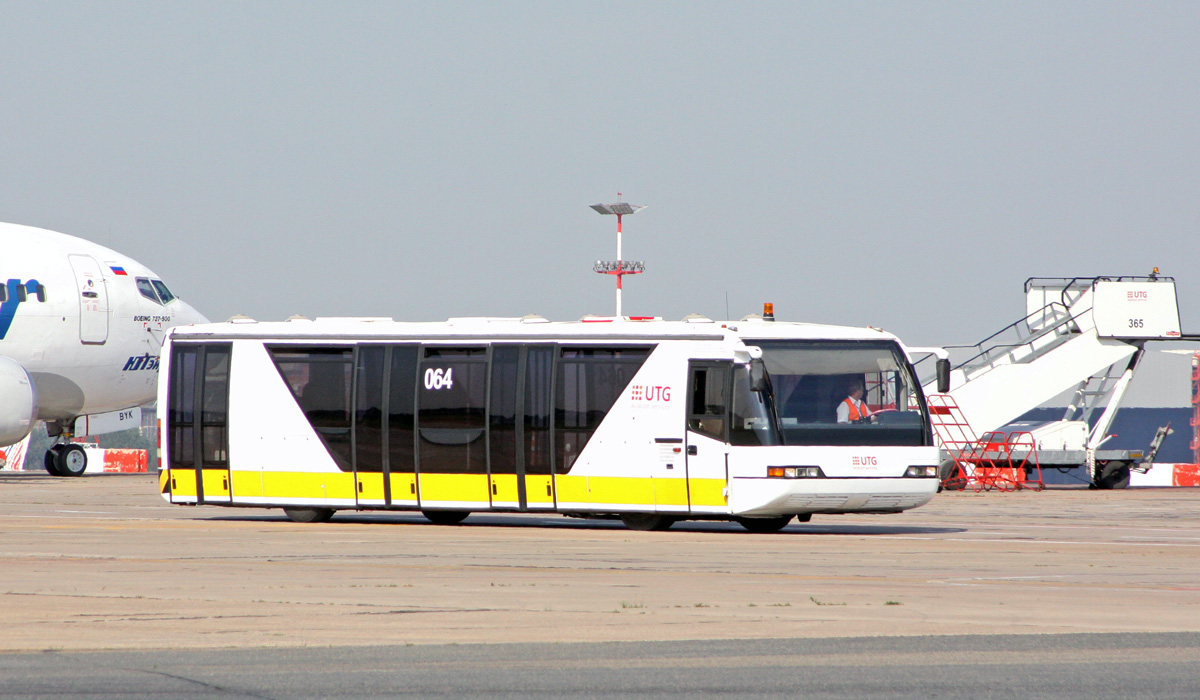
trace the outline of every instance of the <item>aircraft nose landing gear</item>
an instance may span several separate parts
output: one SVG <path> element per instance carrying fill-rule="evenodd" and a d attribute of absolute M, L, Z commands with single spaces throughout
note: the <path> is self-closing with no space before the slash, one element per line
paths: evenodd
<path fill-rule="evenodd" d="M 81 476 L 85 473 L 87 465 L 87 455 L 83 447 L 77 444 L 60 444 L 52 447 L 46 452 L 44 464 L 47 471 L 52 475 L 76 477 Z"/>

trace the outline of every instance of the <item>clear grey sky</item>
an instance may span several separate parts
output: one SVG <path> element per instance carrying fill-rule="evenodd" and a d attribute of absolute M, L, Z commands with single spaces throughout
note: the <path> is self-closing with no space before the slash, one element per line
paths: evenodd
<path fill-rule="evenodd" d="M 0 8 L 0 220 L 47 227 L 102 242 L 147 264 L 214 321 L 240 312 L 263 320 L 303 315 L 382 315 L 408 320 L 535 313 L 557 320 L 613 311 L 613 282 L 590 271 L 593 261 L 615 257 L 615 222 L 586 206 L 623 197 L 651 207 L 626 221 L 625 258 L 646 261 L 647 274 L 626 281 L 625 312 L 677 319 L 691 312 L 720 317 L 740 317 L 772 300 L 781 319 L 882 326 L 913 344 L 970 343 L 1024 315 L 1022 284 L 1027 277 L 1144 274 L 1156 265 L 1177 278 L 1185 332 L 1200 330 L 1200 3 L 406 2 L 4 2 Z"/>

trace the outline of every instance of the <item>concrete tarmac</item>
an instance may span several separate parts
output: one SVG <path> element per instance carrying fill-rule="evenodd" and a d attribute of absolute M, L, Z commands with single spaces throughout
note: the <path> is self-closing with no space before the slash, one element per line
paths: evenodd
<path fill-rule="evenodd" d="M 1098 639 L 1101 649 L 1056 657 L 1067 666 L 1118 664 L 1145 670 L 1167 664 L 1170 687 L 1196 689 L 1200 657 L 1200 489 L 941 494 L 924 508 L 889 516 L 820 516 L 772 535 L 754 535 L 731 523 L 680 523 L 667 532 L 633 532 L 612 521 L 589 521 L 546 515 L 472 515 L 460 526 L 434 526 L 415 513 L 340 513 L 330 524 L 289 523 L 279 510 L 170 506 L 158 496 L 156 475 L 115 475 L 65 479 L 35 474 L 0 474 L 0 653 L 0 667 L 52 668 L 54 658 L 95 659 L 99 650 L 119 650 L 129 658 L 151 649 L 184 663 L 187 656 L 237 648 L 273 653 L 319 647 L 329 660 L 379 646 L 402 658 L 411 645 L 480 645 L 503 657 L 502 649 L 537 649 L 537 644 L 572 643 L 584 660 L 604 643 L 660 641 L 649 653 L 671 658 L 672 645 L 728 640 L 727 668 L 754 669 L 764 639 L 829 644 L 892 636 L 896 655 L 918 664 L 919 639 L 940 638 L 935 667 L 966 668 L 991 656 L 986 642 L 956 661 L 954 639 L 990 639 L 1005 667 L 1036 661 L 1035 652 L 1002 653 L 1031 633 L 1041 640 Z M 853 665 L 868 665 L 885 682 L 894 663 L 871 664 L 872 654 L 860 654 Z M 1042 641 L 1048 651 L 1064 645 Z"/>

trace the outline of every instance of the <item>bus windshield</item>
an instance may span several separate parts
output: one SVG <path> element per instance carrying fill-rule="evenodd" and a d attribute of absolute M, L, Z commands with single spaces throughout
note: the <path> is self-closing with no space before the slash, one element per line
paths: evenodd
<path fill-rule="evenodd" d="M 930 445 L 932 440 L 923 409 L 924 397 L 907 361 L 897 344 L 889 341 L 831 341 L 745 340 L 745 344 L 759 346 L 771 381 L 783 444 L 791 445 Z"/>

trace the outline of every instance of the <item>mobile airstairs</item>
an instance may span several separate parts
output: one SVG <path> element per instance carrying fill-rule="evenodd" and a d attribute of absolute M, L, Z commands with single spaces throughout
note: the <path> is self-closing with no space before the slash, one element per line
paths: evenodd
<path fill-rule="evenodd" d="M 948 484 L 972 483 L 974 469 L 969 450 L 958 444 L 959 420 L 969 424 L 972 434 L 988 436 L 994 444 L 1004 427 L 1022 438 L 1011 443 L 1020 462 L 1064 470 L 1081 469 L 1081 479 L 1099 488 L 1122 488 L 1128 484 L 1130 469 L 1148 470 L 1154 454 L 1102 449 L 1119 406 L 1142 357 L 1147 340 L 1197 340 L 1181 334 L 1174 279 L 1156 273 L 1147 277 L 1033 278 L 1025 281 L 1026 316 L 973 346 L 948 346 L 951 364 L 949 391 L 941 398 L 930 401 L 935 427 L 948 458 L 943 463 L 943 480 Z M 1012 424 L 1024 413 L 1073 390 L 1073 394 L 1061 420 L 1037 424 Z M 932 376 L 921 379 L 928 396 L 936 393 L 936 382 Z M 934 363 L 922 360 L 917 369 Z M 1036 448 L 1036 456 L 1023 453 Z"/>

